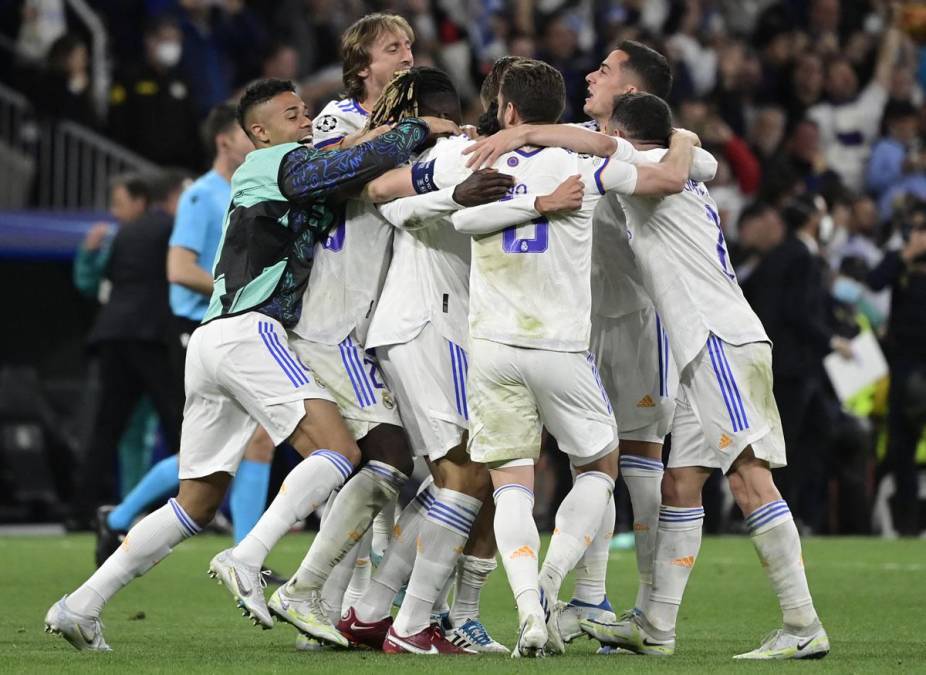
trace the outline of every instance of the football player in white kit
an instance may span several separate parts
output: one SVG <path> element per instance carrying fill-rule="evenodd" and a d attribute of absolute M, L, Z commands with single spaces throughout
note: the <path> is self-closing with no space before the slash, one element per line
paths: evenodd
<path fill-rule="evenodd" d="M 682 193 L 660 199 L 621 195 L 620 200 L 626 215 L 627 235 L 636 258 L 643 283 L 665 325 L 680 375 L 676 414 L 671 431 L 673 442 L 663 488 L 656 547 L 652 593 L 641 612 L 611 624 L 584 619 L 581 626 L 597 639 L 644 654 L 667 655 L 674 653 L 677 615 L 687 581 L 699 551 L 703 518 L 700 489 L 713 469 L 720 469 L 726 476 L 780 604 L 784 624 L 758 648 L 735 658 L 745 659 L 821 658 L 829 652 L 829 641 L 814 608 L 803 566 L 799 536 L 787 504 L 776 489 L 770 469 L 786 465 L 785 448 L 777 406 L 772 391 L 771 346 L 761 323 L 744 298 L 731 267 L 715 204 L 703 184 L 689 179 Z M 614 128 L 641 149 L 664 146 L 671 129 L 671 113 L 661 98 L 638 92 L 616 99 L 612 119 Z"/>
<path fill-rule="evenodd" d="M 347 28 L 341 39 L 342 66 L 345 96 L 328 102 L 313 122 L 313 141 L 317 148 L 332 149 L 351 146 L 355 136 L 363 133 L 368 126 L 369 116 L 381 94 L 396 72 L 412 67 L 414 60 L 411 48 L 414 42 L 414 31 L 405 19 L 394 14 L 374 13 L 362 17 Z M 324 589 L 325 600 L 336 613 L 340 612 L 343 597 L 346 604 L 358 597 L 368 586 L 371 570 L 371 549 L 374 560 L 381 556 L 391 535 L 395 518 L 395 500 L 390 500 L 377 513 L 372 527 L 361 540 L 332 571 Z M 389 228 L 384 226 L 374 210 L 355 203 L 349 207 L 350 219 L 357 218 L 375 233 L 377 249 L 385 254 L 379 258 L 388 267 Z M 344 232 L 339 223 L 340 233 L 328 242 L 328 250 L 344 246 Z M 353 409 L 363 409 L 362 400 L 369 400 L 359 393 Z M 363 311 L 366 324 L 372 314 L 373 306 L 369 305 Z M 307 328 L 305 337 L 311 341 L 320 335 Z M 370 277 L 375 270 L 369 270 L 365 276 Z"/>
<path fill-rule="evenodd" d="M 406 160 L 430 136 L 451 128 L 441 120 L 408 120 L 370 142 L 339 153 L 340 162 L 300 143 L 310 137 L 310 120 L 290 81 L 262 80 L 249 85 L 238 106 L 238 120 L 256 146 L 232 177 L 232 199 L 215 268 L 216 284 L 203 324 L 194 333 L 187 352 L 186 383 L 187 394 L 180 452 L 180 490 L 177 497 L 133 526 L 122 545 L 80 588 L 51 607 L 46 616 L 46 630 L 60 634 L 79 650 L 108 651 L 98 616 L 108 600 L 135 577 L 143 575 L 182 541 L 196 534 L 214 517 L 256 425 L 264 426 L 276 444 L 287 439 L 305 458 L 287 477 L 277 497 L 239 547 L 249 542 L 249 551 L 224 551 L 210 561 L 210 569 L 234 594 L 247 615 L 269 629 L 273 624 L 263 599 L 261 565 L 275 543 L 349 477 L 361 455 L 330 396 L 287 346 L 285 328 L 296 323 L 308 274 L 308 252 L 330 222 L 336 204 L 372 178 Z"/>
<path fill-rule="evenodd" d="M 639 273 L 626 240 L 623 214 L 615 194 L 608 194 L 597 205 L 593 219 L 591 352 L 595 355 L 601 379 L 613 405 L 618 426 L 621 472 L 632 499 L 639 582 L 635 606 L 641 608 L 650 589 L 663 474 L 662 443 L 674 415 L 677 374 L 668 346 L 668 341 L 651 301 L 639 281 Z M 657 90 L 667 93 L 672 83 L 669 65 L 661 54 L 640 43 L 625 40 L 587 78 L 590 93 L 585 109 L 594 119 L 579 126 L 595 130 L 606 130 L 616 95 L 642 90 Z M 596 536 L 575 568 L 574 597 L 557 611 L 556 622 L 561 635 L 566 643 L 582 634 L 578 621 L 583 618 L 615 619 L 605 588 L 611 534 L 614 522 L 613 503 L 606 511 Z M 523 127 L 514 127 L 481 142 L 471 150 L 480 164 L 524 143 Z M 717 168 L 716 159 L 697 147 L 691 175 L 701 181 L 711 180 Z"/>
<path fill-rule="evenodd" d="M 501 157 L 495 164 L 518 179 L 512 195 L 547 193 L 573 174 L 582 178 L 586 197 L 580 210 L 566 216 L 524 218 L 522 226 L 498 226 L 497 205 L 463 210 L 452 217 L 459 230 L 480 235 L 473 239 L 470 316 L 471 347 L 469 389 L 470 425 L 469 450 L 473 460 L 489 465 L 495 489 L 495 534 L 519 609 L 520 634 L 515 655 L 541 654 L 550 638 L 549 650 L 560 652 L 564 649 L 557 631 L 547 632 L 544 595 L 554 601 L 565 574 L 575 565 L 598 530 L 612 492 L 617 470 L 617 431 L 611 406 L 588 348 L 590 313 L 591 214 L 600 197 L 609 190 L 661 195 L 680 190 L 688 174 L 694 137 L 686 132 L 676 135 L 670 155 L 659 165 L 634 166 L 618 158 L 617 148 L 628 145 L 612 142 L 616 155 L 603 159 L 582 157 L 558 148 L 520 149 Z M 534 61 L 513 64 L 504 76 L 499 97 L 499 114 L 503 127 L 555 123 L 562 111 L 564 96 L 562 76 L 546 63 Z M 559 510 L 559 527 L 551 541 L 541 593 L 538 567 L 539 537 L 533 518 L 533 462 L 539 453 L 541 426 L 545 426 L 569 456 L 577 474 L 576 483 Z"/>
<path fill-rule="evenodd" d="M 324 620 L 326 630 L 334 630 L 333 622 L 340 615 L 345 589 L 353 574 L 354 591 L 358 596 L 369 582 L 372 532 L 369 525 L 386 505 L 393 505 L 413 465 L 393 394 L 384 385 L 376 358 L 365 350 L 366 333 L 389 265 L 393 229 L 368 202 L 348 200 L 326 238 L 315 246 L 312 269 L 299 322 L 291 330 L 289 343 L 302 362 L 313 364 L 318 380 L 328 388 L 359 445 L 366 463 L 329 502 L 319 533 L 293 578 L 275 592 L 267 604 L 271 612 L 306 633 L 308 627 Z M 357 136 L 370 129 L 369 113 L 395 71 L 410 66 L 413 32 L 405 20 L 395 15 L 373 14 L 356 21 L 342 37 L 344 79 L 348 97 L 328 104 L 313 124 L 313 142 L 317 149 L 336 150 L 352 144 Z M 327 616 L 299 612 L 307 600 L 322 598 Z M 393 527 L 394 516 L 391 507 L 383 517 L 385 540 Z M 389 128 L 373 124 L 373 136 Z M 308 647 L 301 639 L 297 647 Z"/>
<path fill-rule="evenodd" d="M 508 653 L 504 647 L 492 639 L 479 619 L 479 591 L 496 563 L 492 525 L 493 509 L 483 507 L 491 494 L 491 483 L 484 465 L 473 463 L 464 449 L 469 417 L 466 384 L 469 342 L 467 325 L 470 240 L 454 230 L 448 216 L 463 204 L 459 192 L 481 174 L 489 185 L 511 188 L 512 178 L 493 171 L 470 174 L 461 160 L 461 149 L 472 142 L 464 136 L 442 140 L 418 157 L 414 168 L 402 177 L 410 183 L 414 174 L 418 189 L 432 187 L 432 167 L 448 158 L 458 166 L 459 186 L 385 204 L 379 208 L 397 228 L 392 263 L 367 342 L 376 346 L 387 380 L 397 395 L 404 422 L 416 454 L 428 458 L 437 483 L 423 490 L 403 512 L 393 541 L 366 594 L 341 620 L 337 627 L 355 642 L 392 652 L 431 653 L 459 653 L 460 649 Z M 452 630 L 443 635 L 429 622 L 432 604 L 457 564 L 457 593 L 449 617 Z M 428 69 L 413 69 L 389 85 L 400 87 L 395 96 L 400 102 L 431 99 L 436 84 L 427 82 Z M 390 601 L 409 574 L 408 590 L 394 624 L 389 614 Z M 576 208 L 579 200 L 564 202 L 550 195 L 537 199 L 542 209 Z M 460 117 L 458 97 L 438 103 L 439 108 L 451 106 L 452 120 Z M 487 79 L 489 87 L 497 93 L 497 77 Z M 423 103 L 406 113 L 419 114 Z M 430 101 L 425 111 L 437 114 Z M 487 532 L 475 525 L 477 517 Z"/>

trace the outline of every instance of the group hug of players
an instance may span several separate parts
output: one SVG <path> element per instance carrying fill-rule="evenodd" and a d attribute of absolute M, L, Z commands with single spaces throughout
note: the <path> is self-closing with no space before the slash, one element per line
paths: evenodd
<path fill-rule="evenodd" d="M 449 77 L 435 68 L 412 68 L 412 29 L 398 16 L 377 14 L 361 19 L 343 35 L 345 97 L 327 105 L 313 122 L 291 83 L 267 79 L 249 85 L 238 105 L 238 120 L 255 147 L 235 173 L 209 308 L 187 347 L 179 494 L 136 524 L 120 547 L 84 584 L 49 608 L 44 623 L 78 649 L 108 650 L 99 617 L 107 600 L 213 519 L 256 426 L 303 455 L 256 526 L 241 542 L 215 556 L 208 567 L 257 626 L 287 622 L 318 644 L 416 654 L 507 653 L 480 621 L 479 594 L 500 556 L 516 602 L 519 633 L 512 657 L 563 653 L 567 642 L 587 633 L 609 647 L 662 657 L 675 653 L 677 612 L 701 543 L 701 489 L 712 469 L 724 471 L 781 606 L 783 626 L 741 659 L 822 658 L 830 648 L 808 589 L 797 528 L 771 477 L 787 459 L 772 386 L 770 341 L 739 289 L 727 255 L 716 207 L 705 186 L 718 166 L 690 132 L 673 129 L 668 105 L 671 71 L 661 54 L 637 42 L 623 42 L 588 76 L 587 123 L 558 124 L 566 103 L 563 77 L 545 62 L 515 57 L 500 58 L 483 83 L 480 126 L 461 132 L 461 102 Z M 614 523 L 613 487 L 620 468 L 634 511 L 639 590 L 633 609 L 616 616 L 605 593 L 608 547 Z M 557 511 L 554 532 L 542 564 L 533 510 L 534 462 L 551 437 L 573 466 L 575 484 Z M 266 600 L 262 566 L 271 549 L 296 523 L 324 508 L 321 529 L 295 574 Z M 425 458 L 432 474 L 397 518 L 393 509 L 415 456 Z M 344 597 L 356 557 L 371 546 L 378 565 L 360 597 Z M 574 569 L 577 588 L 568 603 L 558 599 L 563 578 Z M 371 544 L 371 526 L 377 517 L 392 535 Z M 664 468 L 661 444 L 670 431 L 673 449 Z"/>

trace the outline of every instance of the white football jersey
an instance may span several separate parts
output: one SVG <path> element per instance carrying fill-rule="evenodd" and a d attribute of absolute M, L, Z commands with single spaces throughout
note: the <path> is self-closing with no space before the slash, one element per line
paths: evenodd
<path fill-rule="evenodd" d="M 643 286 L 653 301 L 668 335 L 673 355 L 680 371 L 703 349 L 710 332 L 732 345 L 768 340 L 762 324 L 743 296 L 729 259 L 715 203 L 702 183 L 690 179 L 681 193 L 664 197 L 620 196 L 620 201 L 626 215 L 627 235 L 639 269 Z"/>
<path fill-rule="evenodd" d="M 356 100 L 352 99 L 331 100 L 313 120 L 313 145 L 317 148 L 323 148 L 336 143 L 347 135 L 360 130 L 366 125 L 369 115 Z"/>
<path fill-rule="evenodd" d="M 593 216 L 594 242 L 592 260 L 592 312 L 598 316 L 616 318 L 639 311 L 653 304 L 643 285 L 633 252 L 629 244 L 624 212 L 617 194 L 609 193 L 598 203 Z M 705 182 L 713 179 L 717 168 L 716 158 L 700 148 L 695 148 L 690 174 L 694 180 Z M 658 163 L 667 151 L 663 149 L 654 149 L 632 153 L 622 144 L 618 157 L 637 164 L 643 161 Z"/>
<path fill-rule="evenodd" d="M 549 218 L 539 217 L 494 232 L 473 237 L 470 282 L 470 333 L 473 337 L 515 346 L 560 351 L 587 351 L 589 341 L 591 296 L 590 277 L 592 238 L 591 215 L 602 194 L 609 190 L 631 194 L 636 186 L 637 171 L 634 166 L 618 159 L 581 156 L 559 148 L 543 148 L 528 150 L 522 148 L 499 158 L 494 167 L 516 178 L 510 196 L 548 194 L 569 177 L 578 174 L 585 184 L 586 196 L 580 210 Z M 495 223 L 507 223 L 498 203 L 461 210 L 452 216 L 455 226 L 462 231 L 488 230 Z M 439 159 L 435 181 L 440 186 L 442 164 Z"/>
<path fill-rule="evenodd" d="M 359 340 L 364 341 L 389 264 L 393 229 L 372 205 L 358 200 L 349 200 L 345 205 L 342 217 L 325 240 L 317 243 L 314 250 L 313 265 L 303 300 L 302 314 L 293 332 L 305 339 L 326 344 L 338 344 L 354 330 Z M 316 147 L 325 147 L 358 130 L 366 123 L 367 114 L 352 98 L 328 103 L 313 124 L 313 142 Z"/>
<path fill-rule="evenodd" d="M 452 212 L 460 207 L 447 196 L 448 209 L 428 220 L 420 220 L 414 202 L 431 198 L 426 194 L 397 200 L 380 206 L 380 210 L 387 220 L 397 227 L 393 240 L 392 259 L 386 279 L 366 341 L 366 347 L 404 343 L 415 337 L 427 323 L 431 322 L 443 337 L 466 349 L 468 344 L 469 275 L 470 271 L 470 237 L 456 231 L 450 219 Z M 464 136 L 442 139 L 416 159 L 416 166 L 427 165 L 446 153 L 459 157 L 461 149 L 472 142 Z M 468 172 L 461 167 L 460 180 Z"/>

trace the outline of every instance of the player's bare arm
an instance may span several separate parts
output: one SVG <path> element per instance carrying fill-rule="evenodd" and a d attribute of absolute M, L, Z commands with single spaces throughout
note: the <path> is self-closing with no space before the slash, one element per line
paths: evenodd
<path fill-rule="evenodd" d="M 612 155 L 617 150 L 616 141 L 607 135 L 565 124 L 554 124 L 536 125 L 530 124 L 506 128 L 490 136 L 479 140 L 464 150 L 464 154 L 471 154 L 466 166 L 473 168 L 491 166 L 501 155 L 526 145 L 562 147 L 579 153 L 604 157 Z"/>
<path fill-rule="evenodd" d="M 637 166 L 637 181 L 633 194 L 640 195 L 662 195 L 673 194 L 681 192 L 689 176 L 693 155 L 694 148 L 701 144 L 697 135 L 687 130 L 676 129 L 671 138 L 668 151 L 659 164 Z"/>

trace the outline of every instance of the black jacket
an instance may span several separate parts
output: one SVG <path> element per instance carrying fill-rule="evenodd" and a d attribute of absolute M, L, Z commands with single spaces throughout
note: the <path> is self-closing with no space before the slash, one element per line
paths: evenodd
<path fill-rule="evenodd" d="M 166 269 L 167 250 L 173 224 L 171 216 L 158 209 L 151 209 L 136 221 L 120 226 L 112 245 L 112 252 L 104 276 L 113 285 L 108 302 L 102 306 L 90 335 L 90 342 L 127 339 L 166 342 L 168 333 L 168 319 L 170 315 Z"/>
<path fill-rule="evenodd" d="M 768 254 L 759 264 L 742 286 L 744 294 L 759 317 L 773 343 L 773 373 L 775 377 L 802 377 L 818 374 L 823 356 L 831 350 L 829 345 L 833 333 L 827 322 L 828 308 L 824 261 L 810 252 L 805 244 L 794 236 L 790 236 Z"/>
<path fill-rule="evenodd" d="M 869 273 L 867 283 L 874 290 L 878 291 L 889 286 L 892 290 L 890 314 L 887 338 L 888 352 L 894 357 L 901 357 L 926 362 L 926 262 L 918 261 L 909 267 L 904 263 L 898 250 L 886 254 L 878 266 Z"/>

